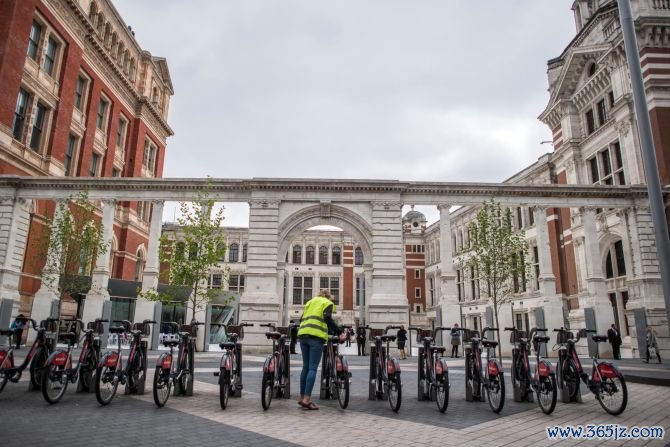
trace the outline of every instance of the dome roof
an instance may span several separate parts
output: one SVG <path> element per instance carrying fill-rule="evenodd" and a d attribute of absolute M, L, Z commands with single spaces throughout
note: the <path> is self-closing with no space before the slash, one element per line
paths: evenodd
<path fill-rule="evenodd" d="M 408 212 L 407 212 L 403 218 L 403 221 L 421 221 L 425 222 L 426 218 L 424 214 L 418 211 L 412 210 Z"/>

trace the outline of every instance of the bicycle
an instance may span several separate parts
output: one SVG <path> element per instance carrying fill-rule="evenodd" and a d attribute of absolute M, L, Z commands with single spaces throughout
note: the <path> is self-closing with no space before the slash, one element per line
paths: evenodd
<path fill-rule="evenodd" d="M 146 343 L 142 341 L 142 337 L 150 334 L 150 324 L 155 324 L 155 321 L 147 320 L 133 325 L 127 320 L 114 320 L 115 324 L 120 322 L 122 326 L 110 327 L 109 332 L 117 335 L 117 349 L 113 351 L 108 351 L 103 354 L 98 363 L 97 374 L 95 385 L 96 398 L 102 406 L 111 403 L 117 391 L 119 383 L 125 385 L 125 394 L 144 394 L 147 364 Z M 123 367 L 123 358 L 121 348 L 121 334 L 131 333 L 132 338 L 126 368 Z"/>
<path fill-rule="evenodd" d="M 30 379 L 29 384 L 29 390 L 36 390 L 40 388 L 42 383 L 43 366 L 55 346 L 54 340 L 51 336 L 47 336 L 47 333 L 55 333 L 58 319 L 54 318 L 48 318 L 42 321 L 39 327 L 34 319 L 24 318 L 23 321 L 32 324 L 33 329 L 37 331 L 37 335 L 29 352 L 24 360 L 19 366 L 15 366 L 13 343 L 11 343 L 11 337 L 15 332 L 12 330 L 0 330 L 0 335 L 9 336 L 9 345 L 8 349 L 0 350 L 0 393 L 9 381 L 13 383 L 18 383 L 24 370 L 29 366 Z"/>
<path fill-rule="evenodd" d="M 263 367 L 261 395 L 261 402 L 264 410 L 268 410 L 273 397 L 290 399 L 290 358 L 289 347 L 286 343 L 289 336 L 290 327 L 277 327 L 272 323 L 258 325 L 261 327 L 267 327 L 273 330 L 265 333 L 266 337 L 272 340 L 272 353 L 267 355 Z"/>
<path fill-rule="evenodd" d="M 619 415 L 625 410 L 627 403 L 627 387 L 623 373 L 612 362 L 599 361 L 599 343 L 608 342 L 607 336 L 592 335 L 592 339 L 596 344 L 596 353 L 592 361 L 591 377 L 584 371 L 576 351 L 576 344 L 582 338 L 586 338 L 588 333 L 597 333 L 593 330 L 580 329 L 575 339 L 572 333 L 564 329 L 553 329 L 557 333 L 557 343 L 553 349 L 559 351 L 559 361 L 558 365 L 559 377 L 558 383 L 564 393 L 564 400 L 568 399 L 572 401 L 577 400 L 580 393 L 580 382 L 583 382 L 596 397 L 600 404 L 606 412 L 612 415 Z"/>
<path fill-rule="evenodd" d="M 90 392 L 93 387 L 93 379 L 98 363 L 100 352 L 99 335 L 102 331 L 102 324 L 108 320 L 96 319 L 94 323 L 90 323 L 87 328 L 83 330 L 83 322 L 79 319 L 61 320 L 75 326 L 70 326 L 70 331 L 59 335 L 67 344 L 67 350 L 58 349 L 51 353 L 45 364 L 45 369 L 42 375 L 42 381 L 41 388 L 44 399 L 51 404 L 58 403 L 65 393 L 69 383 L 78 383 L 78 391 Z M 84 331 L 83 345 L 76 368 L 72 368 L 72 347 L 77 340 L 76 331 L 77 325 Z"/>
<path fill-rule="evenodd" d="M 482 400 L 481 390 L 486 390 L 488 403 L 493 412 L 498 413 L 503 409 L 505 398 L 505 384 L 502 366 L 495 356 L 495 348 L 498 344 L 498 341 L 489 340 L 486 336 L 486 332 L 497 332 L 498 328 L 486 327 L 482 331 L 483 336 L 480 339 L 479 332 L 462 328 L 464 343 L 470 343 L 470 346 L 465 349 L 466 369 L 466 401 L 478 400 Z M 487 349 L 487 364 L 482 375 L 481 349 L 480 345 Z"/>
<path fill-rule="evenodd" d="M 402 388 L 400 364 L 397 358 L 388 356 L 390 342 L 395 340 L 396 336 L 387 334 L 388 330 L 393 329 L 400 329 L 400 326 L 387 326 L 384 330 L 380 329 L 371 329 L 370 334 L 375 345 L 371 347 L 370 363 L 369 399 L 374 400 L 387 399 L 391 408 L 394 412 L 398 412 L 402 401 Z M 382 345 L 386 342 L 386 348 Z"/>
<path fill-rule="evenodd" d="M 197 335 L 197 326 L 205 323 L 195 322 L 190 325 L 180 325 L 175 322 L 164 323 L 171 325 L 179 335 L 177 339 L 164 339 L 163 344 L 170 348 L 170 352 L 161 354 L 157 360 L 153 383 L 153 395 L 154 401 L 159 408 L 165 406 L 174 385 L 174 394 L 191 396 L 193 391 L 194 373 L 194 356 L 195 350 L 194 339 Z M 179 346 L 177 362 L 173 362 L 174 346 Z"/>
<path fill-rule="evenodd" d="M 533 328 L 530 332 L 530 337 L 526 337 L 526 332 L 513 328 L 505 328 L 505 331 L 512 331 L 510 341 L 514 346 L 512 356 L 512 380 L 514 391 L 514 400 L 518 402 L 525 400 L 532 402 L 532 392 L 536 394 L 539 407 L 546 414 L 551 414 L 555 409 L 557 398 L 557 387 L 555 373 L 551 362 L 541 357 L 541 345 L 549 342 L 549 337 L 545 335 L 539 335 L 539 332 L 547 332 L 545 328 Z M 528 356 L 530 351 L 529 338 L 536 353 L 536 364 L 534 374 L 531 370 Z"/>
<path fill-rule="evenodd" d="M 418 401 L 431 400 L 436 401 L 439 411 L 444 413 L 448 407 L 450 383 L 449 382 L 447 360 L 443 355 L 447 347 L 434 345 L 438 332 L 450 330 L 452 328 L 442 327 L 437 327 L 433 331 L 410 327 L 410 331 L 415 330 L 417 333 L 417 342 L 422 344 L 418 350 Z"/>
<path fill-rule="evenodd" d="M 213 325 L 224 327 L 227 335 L 228 341 L 219 343 L 220 348 L 224 350 L 220 363 L 220 371 L 214 372 L 214 376 L 219 376 L 218 382 L 220 387 L 220 404 L 222 409 L 226 409 L 230 395 L 234 397 L 241 397 L 241 392 L 243 388 L 242 379 L 242 346 L 240 342 L 244 339 L 244 327 L 252 327 L 254 323 L 242 323 L 239 325 L 226 325 L 215 323 Z"/>
<path fill-rule="evenodd" d="M 324 355 L 322 358 L 320 399 L 330 399 L 337 398 L 339 404 L 342 409 L 346 409 L 349 403 L 351 374 L 349 371 L 348 362 L 345 356 L 339 353 L 339 344 L 343 343 L 338 336 L 329 334 Z M 351 329 L 352 325 L 342 325 L 341 329 Z"/>

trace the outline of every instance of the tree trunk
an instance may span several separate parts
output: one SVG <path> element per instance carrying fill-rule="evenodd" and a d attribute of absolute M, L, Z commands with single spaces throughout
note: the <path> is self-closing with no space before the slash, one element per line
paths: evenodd
<path fill-rule="evenodd" d="M 502 359 L 501 344 L 502 340 L 500 336 L 501 332 L 502 333 L 501 329 L 499 325 L 498 314 L 498 307 L 494 305 L 494 311 L 495 325 L 498 330 L 498 347 L 497 345 L 498 351 L 498 358 L 502 366 Z"/>

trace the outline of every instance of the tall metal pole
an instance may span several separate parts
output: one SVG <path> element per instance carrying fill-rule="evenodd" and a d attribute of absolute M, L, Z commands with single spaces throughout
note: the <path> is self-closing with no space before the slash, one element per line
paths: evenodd
<path fill-rule="evenodd" d="M 653 225 L 655 230 L 657 254 L 667 316 L 670 328 L 670 241 L 665 213 L 665 209 L 652 132 L 637 43 L 631 7 L 629 0 L 618 0 L 619 13 L 624 38 L 625 50 L 632 85 L 632 89 L 641 147 L 643 162 L 647 179 L 647 186 Z"/>

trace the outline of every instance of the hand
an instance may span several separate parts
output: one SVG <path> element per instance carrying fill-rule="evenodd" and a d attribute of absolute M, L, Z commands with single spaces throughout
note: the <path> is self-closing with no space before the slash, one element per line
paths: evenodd
<path fill-rule="evenodd" d="M 339 335 L 339 339 L 340 343 L 344 342 L 346 339 L 346 335 L 343 333 Z"/>

